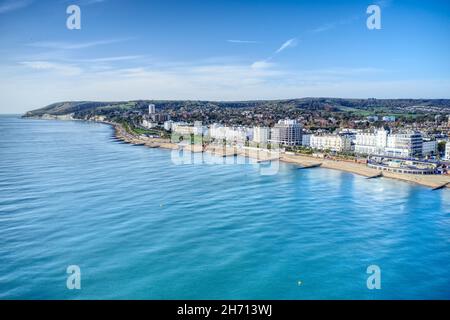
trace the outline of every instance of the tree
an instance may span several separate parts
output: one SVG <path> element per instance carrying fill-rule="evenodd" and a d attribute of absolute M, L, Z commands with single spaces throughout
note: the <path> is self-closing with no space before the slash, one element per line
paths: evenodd
<path fill-rule="evenodd" d="M 444 153 L 445 152 L 446 142 L 444 141 L 442 141 L 438 143 L 438 151 L 439 155 L 440 153 Z"/>

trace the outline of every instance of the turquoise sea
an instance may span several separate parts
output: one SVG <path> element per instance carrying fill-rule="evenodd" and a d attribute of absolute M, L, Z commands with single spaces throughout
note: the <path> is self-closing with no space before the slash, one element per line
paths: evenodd
<path fill-rule="evenodd" d="M 294 165 L 281 164 L 276 175 L 262 175 L 258 165 L 243 162 L 238 164 L 214 164 L 208 163 L 178 164 L 171 160 L 171 151 L 134 146 L 113 141 L 112 128 L 102 124 L 71 121 L 51 121 L 24 119 L 14 116 L 0 116 L 0 299 L 324 299 L 450 299 L 450 190 L 431 191 L 427 188 L 385 178 L 369 180 L 356 175 L 321 168 L 300 170 Z M 68 265 L 78 265 L 81 270 L 81 290 L 69 290 L 66 286 Z M 381 270 L 381 290 L 369 290 L 366 285 L 368 265 L 378 265 Z"/>

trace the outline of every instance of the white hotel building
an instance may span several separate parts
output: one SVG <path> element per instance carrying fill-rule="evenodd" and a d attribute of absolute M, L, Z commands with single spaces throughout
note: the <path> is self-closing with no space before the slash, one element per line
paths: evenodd
<path fill-rule="evenodd" d="M 384 150 L 387 145 L 388 132 L 382 129 L 377 131 L 374 133 L 357 133 L 355 141 L 355 153 L 366 154 L 370 155 L 373 154 L 383 154 Z"/>
<path fill-rule="evenodd" d="M 302 146 L 306 147 L 310 147 L 311 146 L 310 142 L 311 140 L 311 136 L 313 135 L 309 134 L 302 134 Z"/>
<path fill-rule="evenodd" d="M 253 142 L 258 143 L 266 144 L 270 138 L 270 128 L 266 127 L 254 127 L 253 130 Z"/>
<path fill-rule="evenodd" d="M 373 133 L 357 133 L 355 141 L 355 152 L 357 153 L 371 155 L 375 154 L 378 155 L 383 155 L 406 158 L 409 157 L 421 157 L 423 150 L 423 139 L 420 133 L 413 132 L 393 134 L 388 134 L 387 130 L 381 129 Z"/>
<path fill-rule="evenodd" d="M 311 135 L 310 140 L 310 147 L 315 149 L 322 150 L 329 150 L 339 152 L 348 151 L 352 150 L 351 138 L 347 136 L 335 135 Z"/>
<path fill-rule="evenodd" d="M 202 126 L 201 122 L 195 122 L 193 126 L 192 125 L 188 125 L 184 122 L 173 122 L 175 123 L 171 123 L 171 130 L 176 133 L 182 135 L 192 135 L 190 134 L 198 135 L 202 135 L 206 134 L 207 130 L 207 126 Z"/>
<path fill-rule="evenodd" d="M 242 143 L 248 140 L 252 140 L 253 134 L 253 129 L 245 127 L 228 127 L 216 124 L 212 124 L 209 129 L 209 136 L 217 140 L 221 140 L 225 139 L 227 142 L 231 142 Z"/>
<path fill-rule="evenodd" d="M 288 146 L 294 146 L 301 145 L 302 141 L 302 128 L 300 124 L 295 120 L 281 120 L 271 129 L 271 137 L 269 141 L 272 144 Z"/>
<path fill-rule="evenodd" d="M 424 140 L 422 144 L 422 154 L 423 156 L 432 155 L 436 155 L 438 150 L 438 145 L 436 140 L 430 140 L 428 141 Z"/>

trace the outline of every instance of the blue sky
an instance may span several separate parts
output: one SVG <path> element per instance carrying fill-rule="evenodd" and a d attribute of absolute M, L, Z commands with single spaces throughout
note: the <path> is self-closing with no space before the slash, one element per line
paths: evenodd
<path fill-rule="evenodd" d="M 294 98 L 313 96 L 326 96 L 356 98 L 450 98 L 450 1 L 359 1 L 219 0 L 165 0 L 161 1 L 105 0 L 40 0 L 0 0 L 0 88 L 1 96 L 0 113 L 19 113 L 57 101 L 72 100 L 186 99 L 231 100 Z M 81 7 L 81 30 L 66 29 L 66 9 L 71 3 Z M 374 3 L 381 7 L 381 30 L 370 30 L 366 28 L 367 7 Z"/>

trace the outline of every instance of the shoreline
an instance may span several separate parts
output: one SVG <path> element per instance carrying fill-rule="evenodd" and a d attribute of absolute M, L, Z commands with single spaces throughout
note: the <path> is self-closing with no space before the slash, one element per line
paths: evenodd
<path fill-rule="evenodd" d="M 209 145 L 205 147 L 201 145 L 180 145 L 172 142 L 168 139 L 138 136 L 128 133 L 122 125 L 118 123 L 101 120 L 92 120 L 74 119 L 70 117 L 59 117 L 51 118 L 29 117 L 34 119 L 67 121 L 69 120 L 93 122 L 109 125 L 114 129 L 113 135 L 116 139 L 130 144 L 143 146 L 151 148 L 159 148 L 171 150 L 179 150 L 181 149 L 196 153 L 208 152 L 213 155 L 225 157 L 238 155 L 254 159 L 258 162 L 264 162 L 271 161 L 276 159 L 283 162 L 297 165 L 305 169 L 319 167 L 341 171 L 356 174 L 364 177 L 368 179 L 383 177 L 398 180 L 423 186 L 432 189 L 446 189 L 450 188 L 450 175 L 426 175 L 402 174 L 385 171 L 381 171 L 371 168 L 361 163 L 339 160 L 326 159 L 303 155 L 274 152 L 267 150 L 251 148 L 225 147 L 217 145 Z"/>
<path fill-rule="evenodd" d="M 193 152 L 208 152 L 212 154 L 225 157 L 238 155 L 250 158 L 255 159 L 259 162 L 264 162 L 278 159 L 283 162 L 298 165 L 306 169 L 309 168 L 319 167 L 347 172 L 359 175 L 369 179 L 372 178 L 384 177 L 388 178 L 416 184 L 433 189 L 444 188 L 450 188 L 450 175 L 424 175 L 404 174 L 382 171 L 367 167 L 365 164 L 338 160 L 324 159 L 303 155 L 292 155 L 284 153 L 276 153 L 275 158 L 272 152 L 260 149 L 260 150 L 245 149 L 234 147 L 223 148 L 218 146 L 209 146 L 204 148 L 200 145 L 191 145 L 182 146 L 171 142 L 166 139 L 156 138 L 146 138 L 134 136 L 126 131 L 120 124 L 102 121 L 99 122 L 111 125 L 114 129 L 114 137 L 127 143 L 144 146 L 152 148 L 160 148 L 174 150 L 181 149 Z"/>

